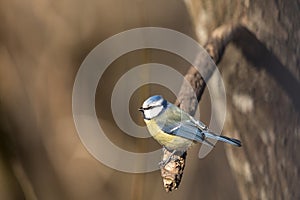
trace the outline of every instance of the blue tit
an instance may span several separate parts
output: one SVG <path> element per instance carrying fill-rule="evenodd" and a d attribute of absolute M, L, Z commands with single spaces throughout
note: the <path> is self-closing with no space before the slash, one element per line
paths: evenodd
<path fill-rule="evenodd" d="M 148 98 L 139 109 L 143 114 L 144 120 L 151 135 L 156 140 L 167 149 L 172 152 L 171 156 L 172 155 L 177 152 L 184 152 L 188 150 L 191 146 L 197 142 L 199 142 L 210 146 L 214 146 L 207 138 L 228 143 L 235 146 L 240 147 L 241 143 L 239 140 L 218 135 L 209 130 L 207 126 L 203 123 L 195 119 L 187 113 L 182 110 L 173 104 L 168 102 L 162 96 L 156 95 Z"/>

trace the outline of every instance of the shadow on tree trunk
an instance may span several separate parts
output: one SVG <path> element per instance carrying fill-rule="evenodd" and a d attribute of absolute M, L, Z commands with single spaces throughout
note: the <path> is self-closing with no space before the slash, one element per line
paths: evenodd
<path fill-rule="evenodd" d="M 279 60 L 261 41 L 259 41 L 257 37 L 245 27 L 241 26 L 237 32 L 236 30 L 236 35 L 233 37 L 233 41 L 236 46 L 241 49 L 243 54 L 249 63 L 250 63 L 259 70 L 266 70 L 275 80 L 282 88 L 291 99 L 296 110 L 300 113 L 300 98 L 299 94 L 300 84 L 298 80 L 295 77 Z"/>

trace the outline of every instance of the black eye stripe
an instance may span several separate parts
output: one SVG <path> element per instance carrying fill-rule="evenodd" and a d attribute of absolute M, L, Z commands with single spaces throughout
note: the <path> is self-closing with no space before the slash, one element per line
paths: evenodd
<path fill-rule="evenodd" d="M 148 110 L 156 107 L 160 107 L 162 105 L 157 105 L 155 106 L 150 106 L 146 108 L 143 108 L 143 110 Z"/>
<path fill-rule="evenodd" d="M 146 107 L 148 108 L 143 108 L 143 110 L 148 110 L 152 108 L 150 107 Z"/>

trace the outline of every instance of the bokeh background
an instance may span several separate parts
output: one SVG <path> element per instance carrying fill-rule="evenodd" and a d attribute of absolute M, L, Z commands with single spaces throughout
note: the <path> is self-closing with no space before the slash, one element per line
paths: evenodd
<path fill-rule="evenodd" d="M 299 159 L 296 154 L 299 142 L 299 86 L 299 42 L 300 38 L 299 21 L 299 2 L 233 0 L 235 1 L 181 1 L 167 0 L 163 1 L 127 0 L 91 0 L 87 1 L 67 0 L 58 1 L 42 0 L 19 1 L 15 0 L 0 0 L 0 7 L 0 199 L 152 199 L 272 199 L 276 198 L 294 199 L 300 196 L 296 188 L 299 181 Z M 241 149 L 235 149 L 218 143 L 213 151 L 204 159 L 198 159 L 199 144 L 189 151 L 183 179 L 179 189 L 169 194 L 164 191 L 159 171 L 142 174 L 123 173 L 107 167 L 92 157 L 83 146 L 76 131 L 72 116 L 72 88 L 76 73 L 87 54 L 97 45 L 109 37 L 122 31 L 137 27 L 152 26 L 169 28 L 184 33 L 197 40 L 204 45 L 213 30 L 224 23 L 242 20 L 251 31 L 246 38 L 242 36 L 227 48 L 219 66 L 224 77 L 228 101 L 228 108 L 224 134 L 240 138 L 245 146 Z M 184 75 L 190 66 L 186 61 L 168 52 L 147 49 L 131 52 L 117 59 L 105 72 L 99 83 L 96 96 L 96 108 L 99 121 L 108 137 L 117 145 L 127 150 L 137 152 L 145 152 L 161 148 L 153 139 L 136 139 L 125 134 L 115 125 L 110 108 L 111 93 L 117 80 L 130 69 L 140 64 L 154 62 L 169 65 Z M 175 101 L 176 97 L 167 88 L 154 84 L 139 88 L 133 95 L 129 106 L 132 119 L 139 125 L 143 125 L 141 117 L 137 111 L 144 99 L 153 94 L 161 93 L 171 101 Z M 206 91 L 200 103 L 201 120 L 209 124 L 210 117 L 210 103 L 209 96 Z"/>

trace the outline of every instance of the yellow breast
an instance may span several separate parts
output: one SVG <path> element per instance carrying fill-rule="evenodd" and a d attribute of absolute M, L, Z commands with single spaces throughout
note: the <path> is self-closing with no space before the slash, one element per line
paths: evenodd
<path fill-rule="evenodd" d="M 150 133 L 155 140 L 156 140 L 162 145 L 171 150 L 186 151 L 193 143 L 194 145 L 194 141 L 177 136 L 165 133 L 160 129 L 157 125 L 154 120 L 144 120 Z"/>

